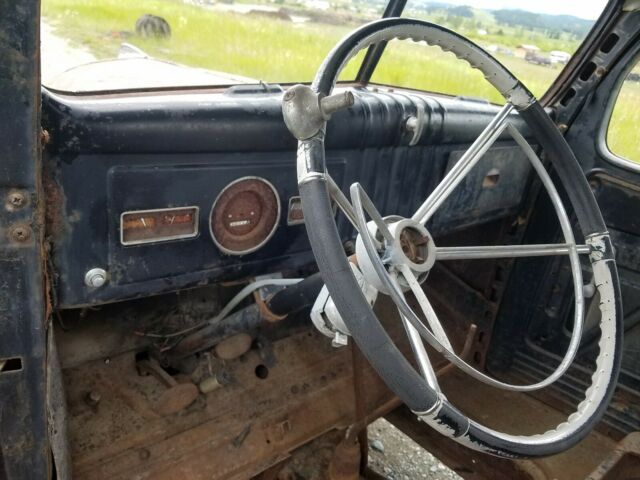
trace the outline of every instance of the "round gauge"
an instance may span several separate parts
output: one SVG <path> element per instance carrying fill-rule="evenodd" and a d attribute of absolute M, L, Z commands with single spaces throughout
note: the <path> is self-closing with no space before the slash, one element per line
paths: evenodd
<path fill-rule="evenodd" d="M 234 181 L 225 187 L 214 202 L 210 217 L 210 229 L 213 240 L 223 252 L 233 255 L 240 255 L 252 252 L 263 246 L 271 237 L 275 231 L 280 217 L 280 202 L 278 194 L 273 185 L 264 179 L 257 177 L 245 177 Z"/>

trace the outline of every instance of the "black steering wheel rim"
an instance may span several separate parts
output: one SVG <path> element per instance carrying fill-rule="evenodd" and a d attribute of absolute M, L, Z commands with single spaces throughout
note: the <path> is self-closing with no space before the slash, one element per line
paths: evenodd
<path fill-rule="evenodd" d="M 610 239 L 596 202 L 578 162 L 563 137 L 533 95 L 502 65 L 479 47 L 463 37 L 442 27 L 424 21 L 401 18 L 391 18 L 370 23 L 358 29 L 341 41 L 328 56 L 318 71 L 312 89 L 321 97 L 330 95 L 342 68 L 350 58 L 367 45 L 396 38 L 422 40 L 449 50 L 483 72 L 485 76 L 516 108 L 545 152 L 562 184 L 572 186 L 565 189 L 585 238 L 592 249 L 590 258 L 601 296 L 603 338 L 599 358 L 606 364 L 607 378 L 594 376 L 589 394 L 592 401 L 582 403 L 572 417 L 580 419 L 580 424 L 571 425 L 571 420 L 540 436 L 526 437 L 499 434 L 469 419 L 426 383 L 392 342 L 359 289 L 343 250 L 335 223 L 325 174 L 324 125 L 311 137 L 300 141 L 298 152 L 298 177 L 307 230 L 314 254 L 330 294 L 351 334 L 372 365 L 391 389 L 420 417 L 442 433 L 471 448 L 505 457 L 534 457 L 554 454 L 573 446 L 587 435 L 602 416 L 614 391 L 621 360 L 622 321 L 619 284 Z"/>

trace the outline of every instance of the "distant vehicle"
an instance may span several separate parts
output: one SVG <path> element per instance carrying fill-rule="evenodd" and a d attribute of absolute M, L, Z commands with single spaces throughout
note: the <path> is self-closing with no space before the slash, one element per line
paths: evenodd
<path fill-rule="evenodd" d="M 546 66 L 551 66 L 553 63 L 551 58 L 535 53 L 531 52 L 527 52 L 524 58 L 527 62 L 534 64 Z"/>
<path fill-rule="evenodd" d="M 563 64 L 563 65 L 567 63 L 571 57 L 571 56 L 572 55 L 567 52 L 561 51 L 559 51 L 555 50 L 557 51 L 552 51 L 549 53 L 549 57 L 551 61 L 552 64 Z"/>

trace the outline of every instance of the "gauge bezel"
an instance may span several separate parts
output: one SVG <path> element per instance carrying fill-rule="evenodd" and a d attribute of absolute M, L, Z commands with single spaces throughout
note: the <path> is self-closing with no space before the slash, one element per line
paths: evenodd
<path fill-rule="evenodd" d="M 208 222 L 210 235 L 213 241 L 220 251 L 226 254 L 236 256 L 244 255 L 255 252 L 261 248 L 272 238 L 280 223 L 282 211 L 280 196 L 277 190 L 273 184 L 265 178 L 257 176 L 245 176 L 236 179 L 227 184 L 219 193 L 216 197 L 211 207 L 208 218 Z M 242 250 L 233 250 L 221 245 L 214 234 L 212 217 L 219 200 L 226 191 L 236 184 L 248 180 L 254 180 L 259 181 L 267 185 L 271 190 L 275 196 L 277 208 L 276 220 L 268 234 L 260 243 L 248 249 Z"/>
<path fill-rule="evenodd" d="M 125 211 L 120 214 L 120 221 L 119 225 L 120 241 L 121 245 L 126 247 L 140 245 L 146 245 L 194 238 L 198 236 L 200 232 L 200 210 L 199 206 L 193 205 L 181 207 L 171 207 L 154 209 L 132 210 Z M 177 211 L 180 210 L 193 210 L 194 219 L 192 232 L 185 234 L 172 235 L 147 239 L 128 241 L 124 240 L 124 230 L 123 228 L 125 216 L 136 214 L 145 214 L 160 213 L 168 211 Z"/>

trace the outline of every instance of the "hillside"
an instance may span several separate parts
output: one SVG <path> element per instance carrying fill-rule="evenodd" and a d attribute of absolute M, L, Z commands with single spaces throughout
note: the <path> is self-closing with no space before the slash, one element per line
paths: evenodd
<path fill-rule="evenodd" d="M 587 20 L 570 15 L 555 15 L 536 13 L 513 9 L 487 10 L 451 4 L 446 2 L 417 0 L 409 3 L 405 15 L 425 19 L 450 28 L 484 45 L 497 45 L 512 49 L 521 44 L 536 44 L 542 51 L 561 50 L 573 53 L 582 39 L 586 36 L 594 21 Z"/>

